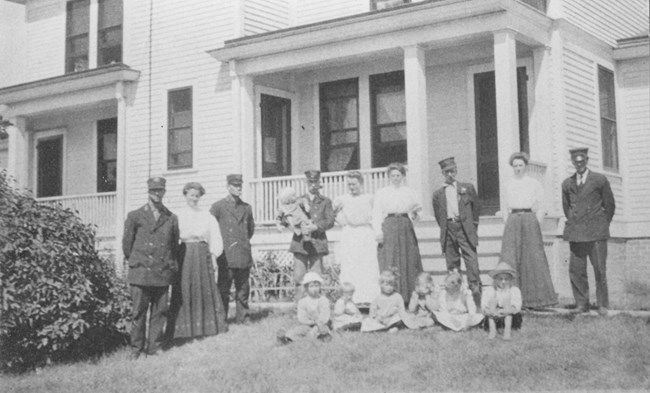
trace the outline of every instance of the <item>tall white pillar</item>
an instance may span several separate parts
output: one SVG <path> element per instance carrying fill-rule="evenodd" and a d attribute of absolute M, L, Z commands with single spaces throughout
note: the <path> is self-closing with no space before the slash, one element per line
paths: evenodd
<path fill-rule="evenodd" d="M 501 210 L 504 210 L 504 202 L 505 184 L 511 173 L 508 158 L 514 151 L 520 151 L 518 107 L 516 50 L 515 32 L 511 30 L 503 30 L 494 33 L 494 53 L 496 96 L 497 128 L 499 168 L 499 177 L 501 201 Z"/>
<path fill-rule="evenodd" d="M 428 153 L 427 108 L 426 81 L 426 63 L 425 52 L 422 47 L 416 45 L 403 48 L 404 52 L 405 92 L 407 142 L 408 166 L 409 170 L 408 177 L 409 184 L 418 194 L 419 199 L 423 207 L 423 215 L 432 216 L 432 206 L 428 201 L 430 197 L 430 190 L 425 185 L 429 184 L 430 176 Z"/>
<path fill-rule="evenodd" d="M 99 43 L 98 38 L 99 16 L 99 9 L 98 0 L 91 0 L 89 8 L 89 30 L 88 37 L 89 43 L 88 50 L 88 68 L 93 69 L 97 67 L 98 63 L 98 49 Z"/>
<path fill-rule="evenodd" d="M 29 135 L 26 129 L 26 122 L 24 118 L 20 117 L 8 118 L 13 126 L 8 127 L 7 131 L 9 135 L 8 140 L 8 158 L 7 173 L 15 181 L 14 186 L 19 189 L 29 188 Z"/>
<path fill-rule="evenodd" d="M 232 105 L 232 137 L 233 153 L 232 160 L 233 166 L 229 172 L 242 174 L 244 178 L 243 192 L 245 196 L 250 190 L 249 182 L 255 174 L 256 157 L 255 148 L 255 95 L 252 77 L 245 75 L 239 75 L 237 72 L 237 65 L 235 61 L 231 61 L 230 66 Z"/>
<path fill-rule="evenodd" d="M 126 218 L 126 203 L 127 165 L 126 161 L 128 156 L 127 152 L 126 129 L 126 98 L 125 87 L 122 81 L 116 84 L 117 118 L 117 151 L 116 174 L 115 227 L 115 264 L 118 275 L 122 275 L 125 269 L 124 262 L 124 256 L 122 252 L 121 241 L 123 234 L 124 226 L 124 222 Z"/>

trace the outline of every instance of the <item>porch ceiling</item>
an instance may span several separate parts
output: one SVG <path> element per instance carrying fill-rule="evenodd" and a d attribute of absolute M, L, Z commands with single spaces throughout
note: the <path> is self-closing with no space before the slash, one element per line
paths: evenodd
<path fill-rule="evenodd" d="M 60 110 L 67 110 L 78 107 L 99 104 L 108 100 L 116 99 L 116 85 L 122 82 L 133 82 L 139 78 L 140 72 L 121 63 L 95 69 L 30 82 L 0 89 L 0 115 L 8 118 L 16 116 L 23 116 L 46 113 L 55 109 Z"/>
<path fill-rule="evenodd" d="M 431 2 L 421 2 L 382 12 L 374 12 L 227 41 L 224 46 L 209 52 L 216 60 L 235 63 L 235 72 L 241 75 L 246 74 L 254 75 L 280 71 L 301 69 L 333 62 L 346 62 L 379 54 L 400 53 L 402 48 L 415 45 L 430 49 L 492 39 L 493 32 L 508 29 L 516 32 L 518 41 L 531 46 L 547 45 L 552 20 L 542 13 L 516 0 L 446 0 Z"/>

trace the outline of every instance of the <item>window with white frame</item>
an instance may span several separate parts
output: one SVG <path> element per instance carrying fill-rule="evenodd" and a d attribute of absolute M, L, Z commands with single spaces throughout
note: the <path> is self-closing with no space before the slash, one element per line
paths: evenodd
<path fill-rule="evenodd" d="M 321 171 L 337 171 L 359 169 L 359 132 L 358 109 L 358 79 L 350 79 L 324 83 L 320 85 L 320 112 L 321 154 Z"/>
<path fill-rule="evenodd" d="M 192 168 L 193 150 L 192 119 L 192 87 L 177 89 L 168 91 L 168 169 Z"/>
<path fill-rule="evenodd" d="M 598 70 L 599 100 L 601 133 L 602 145 L 603 167 L 615 170 L 619 170 L 619 164 L 617 134 L 616 109 L 614 76 L 613 72 L 599 65 Z"/>
<path fill-rule="evenodd" d="M 122 62 L 122 21 L 123 15 L 122 0 L 99 0 L 98 7 L 98 60 L 97 62 L 98 66 Z"/>
<path fill-rule="evenodd" d="M 90 0 L 77 0 L 67 2 L 66 50 L 66 64 L 65 69 L 66 73 L 82 71 L 88 69 L 89 53 L 89 19 Z"/>
<path fill-rule="evenodd" d="M 393 162 L 407 163 L 405 87 L 403 70 L 370 76 L 372 140 L 372 166 L 376 168 L 386 166 Z"/>
<path fill-rule="evenodd" d="M 116 190 L 117 162 L 117 118 L 101 119 L 97 123 L 97 140 L 98 144 L 97 165 L 97 192 L 111 192 Z"/>

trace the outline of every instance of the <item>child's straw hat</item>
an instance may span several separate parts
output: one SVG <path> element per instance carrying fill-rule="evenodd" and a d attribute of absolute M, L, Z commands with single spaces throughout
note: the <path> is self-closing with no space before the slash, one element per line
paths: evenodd
<path fill-rule="evenodd" d="M 312 272 L 307 272 L 304 276 L 302 281 L 302 285 L 306 285 L 312 282 L 317 282 L 321 284 L 321 286 L 324 282 L 324 281 L 318 273 Z"/>
<path fill-rule="evenodd" d="M 489 276 L 494 279 L 495 276 L 499 274 L 509 274 L 513 279 L 517 276 L 516 270 L 513 269 L 509 263 L 502 261 L 497 264 L 497 265 L 493 271 L 489 272 Z"/>

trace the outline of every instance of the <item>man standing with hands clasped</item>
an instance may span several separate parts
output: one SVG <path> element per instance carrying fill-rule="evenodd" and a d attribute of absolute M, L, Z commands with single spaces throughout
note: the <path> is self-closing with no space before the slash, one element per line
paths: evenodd
<path fill-rule="evenodd" d="M 255 226 L 251 206 L 241 199 L 243 180 L 241 174 L 229 174 L 227 178 L 227 188 L 229 195 L 213 204 L 209 212 L 218 220 L 223 241 L 224 252 L 217 258 L 218 270 L 218 279 L 217 283 L 226 314 L 228 313 L 231 286 L 234 281 L 236 293 L 236 323 L 244 323 L 249 308 L 248 304 L 250 287 L 249 282 L 250 272 L 253 262 L 250 240 L 254 233 Z"/>
<path fill-rule="evenodd" d="M 594 268 L 598 313 L 603 316 L 607 315 L 609 306 L 606 273 L 607 243 L 609 236 L 609 226 L 615 212 L 615 202 L 609 181 L 604 175 L 590 171 L 587 167 L 588 161 L 588 148 L 576 148 L 570 150 L 572 163 L 577 172 L 562 182 L 562 197 L 564 214 L 567 220 L 564 230 L 564 240 L 569 241 L 570 247 L 570 259 L 569 272 L 572 289 L 578 311 L 583 312 L 589 312 L 589 290 L 587 270 L 587 257 Z"/>
<path fill-rule="evenodd" d="M 123 239 L 123 252 L 129 267 L 127 279 L 133 304 L 132 314 L 133 324 L 130 334 L 131 338 L 131 358 L 138 358 L 140 354 L 155 355 L 164 343 L 163 328 L 167 322 L 168 306 L 168 288 L 175 281 L 178 270 L 179 235 L 178 218 L 163 205 L 162 200 L 165 193 L 165 179 L 160 176 L 148 179 L 148 203 L 140 208 L 129 213 L 125 223 Z M 147 324 L 147 312 L 150 318 Z"/>
<path fill-rule="evenodd" d="M 438 162 L 446 182 L 442 187 L 433 193 L 433 205 L 435 218 L 440 228 L 441 247 L 446 259 L 448 272 L 455 270 L 460 271 L 460 263 L 461 253 L 465 263 L 469 288 L 472 292 L 473 298 L 478 308 L 481 304 L 481 285 L 479 267 L 477 257 L 478 236 L 477 231 L 479 222 L 480 204 L 477 194 L 473 185 L 469 183 L 456 182 L 457 168 L 454 157 L 449 157 Z"/>

